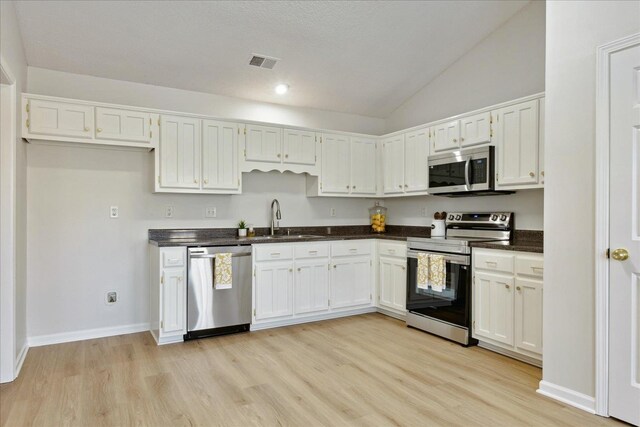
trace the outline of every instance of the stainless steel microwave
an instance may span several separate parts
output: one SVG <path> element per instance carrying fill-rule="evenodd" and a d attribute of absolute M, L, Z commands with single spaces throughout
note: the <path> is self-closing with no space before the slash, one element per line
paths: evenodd
<path fill-rule="evenodd" d="M 460 150 L 428 157 L 428 179 L 429 183 L 428 194 L 456 197 L 505 194 L 512 194 L 512 191 L 495 191 L 495 146 L 488 146 L 479 148 Z"/>

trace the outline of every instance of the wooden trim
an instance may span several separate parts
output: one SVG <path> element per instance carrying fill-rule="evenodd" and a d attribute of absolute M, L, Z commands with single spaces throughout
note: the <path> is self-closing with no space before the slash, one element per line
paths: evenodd
<path fill-rule="evenodd" d="M 595 376 L 595 392 L 594 413 L 603 416 L 608 416 L 609 382 L 608 372 L 609 368 L 609 261 L 606 255 L 609 244 L 609 172 L 610 168 L 609 151 L 610 146 L 609 131 L 609 111 L 610 105 L 609 98 L 610 58 L 613 53 L 640 44 L 640 32 L 621 39 L 597 47 L 596 74 L 596 164 L 595 225 Z"/>

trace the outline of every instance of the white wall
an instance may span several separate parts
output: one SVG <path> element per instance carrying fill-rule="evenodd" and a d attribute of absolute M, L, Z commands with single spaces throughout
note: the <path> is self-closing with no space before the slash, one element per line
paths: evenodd
<path fill-rule="evenodd" d="M 545 234 L 558 237 L 545 239 L 544 346 L 544 361 L 543 380 L 588 396 L 595 396 L 594 365 L 594 254 L 595 112 L 595 94 L 596 48 L 600 45 L 640 31 L 640 7 L 638 1 L 549 1 L 547 6 L 546 101 L 546 139 Z"/>
<path fill-rule="evenodd" d="M 15 197 L 16 217 L 15 242 L 16 246 L 15 281 L 15 344 L 16 358 L 26 345 L 27 322 L 26 313 L 27 304 L 26 299 L 27 276 L 26 263 L 26 243 L 27 239 L 26 218 L 27 207 L 26 200 L 26 149 L 24 144 L 18 139 L 16 147 L 15 178 Z M 17 24 L 13 2 L 3 1 L 0 4 L 0 52 L 10 68 L 16 81 L 17 103 L 16 107 L 17 133 L 19 135 L 20 124 L 22 119 L 20 95 L 27 87 L 27 65 L 23 49 L 22 40 Z"/>
<path fill-rule="evenodd" d="M 290 107 L 283 105 L 252 101 L 229 97 L 177 89 L 68 73 L 33 67 L 29 67 L 29 92 L 38 94 L 136 106 L 215 116 L 221 118 L 262 121 L 289 125 L 365 133 L 378 135 L 384 132 L 386 121 L 382 119 L 350 114 L 307 108 Z"/>
<path fill-rule="evenodd" d="M 544 91 L 545 37 L 545 1 L 533 1 L 453 64 L 403 104 L 387 118 L 387 133 L 470 111 L 487 106 Z"/>
<path fill-rule="evenodd" d="M 439 196 L 427 196 L 404 198 L 385 199 L 384 204 L 388 209 L 389 224 L 398 225 L 418 225 L 427 226 L 432 224 L 434 212 L 449 212 L 459 211 L 464 212 L 485 212 L 496 211 L 515 212 L 516 228 L 522 230 L 543 230 L 543 189 L 537 190 L 522 190 L 510 195 L 462 198 L 450 198 Z M 422 215 L 423 207 L 426 211 L 426 217 Z"/>

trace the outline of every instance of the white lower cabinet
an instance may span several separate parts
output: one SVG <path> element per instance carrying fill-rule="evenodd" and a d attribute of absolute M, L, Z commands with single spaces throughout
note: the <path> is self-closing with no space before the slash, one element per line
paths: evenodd
<path fill-rule="evenodd" d="M 183 337 L 186 331 L 186 247 L 164 247 L 160 248 L 154 245 L 149 245 L 150 259 L 150 331 L 158 344 L 164 344 L 183 341 Z"/>
<path fill-rule="evenodd" d="M 502 350 L 506 354 L 537 364 L 542 362 L 542 303 L 543 281 L 543 254 L 487 249 L 473 249 L 473 291 L 472 295 L 473 307 L 473 337 L 489 345 L 494 349 Z"/>
<path fill-rule="evenodd" d="M 254 246 L 253 311 L 252 330 L 260 329 L 367 312 L 376 310 L 372 303 L 373 282 L 371 273 L 373 240 L 327 242 L 263 244 Z"/>
<path fill-rule="evenodd" d="M 406 315 L 406 281 L 407 273 L 406 268 L 407 264 L 406 257 L 406 243 L 401 243 L 379 242 L 378 275 L 378 306 L 384 310 L 402 316 Z"/>

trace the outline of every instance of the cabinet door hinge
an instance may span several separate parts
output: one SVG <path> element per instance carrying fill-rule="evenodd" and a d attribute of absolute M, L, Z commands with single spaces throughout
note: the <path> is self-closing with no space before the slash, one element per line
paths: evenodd
<path fill-rule="evenodd" d="M 163 284 L 164 284 L 164 272 L 161 277 L 160 283 Z"/>
<path fill-rule="evenodd" d="M 152 131 L 150 131 L 150 138 L 152 138 Z"/>
<path fill-rule="evenodd" d="M 253 276 L 256 277 L 256 267 L 254 267 Z"/>
<path fill-rule="evenodd" d="M 472 326 L 473 330 L 475 330 L 476 326 L 475 327 L 476 323 L 474 319 Z"/>
<path fill-rule="evenodd" d="M 328 299 L 328 306 L 330 306 L 330 299 Z"/>
<path fill-rule="evenodd" d="M 152 119 L 150 116 L 149 120 L 149 124 L 152 125 Z"/>
<path fill-rule="evenodd" d="M 161 184 L 161 177 L 162 176 L 158 175 L 158 184 Z"/>
<path fill-rule="evenodd" d="M 610 258 L 610 248 L 608 248 L 607 247 L 606 252 L 605 254 L 606 258 Z"/>
<path fill-rule="evenodd" d="M 497 172 L 496 174 L 496 182 L 500 181 L 499 180 L 499 177 Z"/>
<path fill-rule="evenodd" d="M 490 113 L 490 124 L 493 123 L 492 113 Z"/>
<path fill-rule="evenodd" d="M 370 294 L 370 302 L 372 299 L 372 294 Z"/>
<path fill-rule="evenodd" d="M 164 324 L 163 319 L 160 323 L 160 328 L 163 329 L 164 329 Z"/>
<path fill-rule="evenodd" d="M 247 133 L 246 126 L 244 129 L 244 135 L 248 134 Z"/>
<path fill-rule="evenodd" d="M 253 314 L 255 318 L 256 315 L 256 309 L 253 309 Z"/>
<path fill-rule="evenodd" d="M 245 148 L 244 150 L 244 157 L 246 160 L 247 157 L 247 153 Z"/>
<path fill-rule="evenodd" d="M 321 135 L 320 139 L 320 143 L 324 142 L 323 141 L 323 137 Z"/>
<path fill-rule="evenodd" d="M 26 112 L 29 113 L 30 111 L 30 105 L 28 102 L 26 105 Z"/>
<path fill-rule="evenodd" d="M 30 126 L 30 121 L 28 118 L 26 121 L 26 127 L 29 128 Z"/>
<path fill-rule="evenodd" d="M 237 128 L 237 132 L 239 136 L 240 133 L 240 128 Z"/>
<path fill-rule="evenodd" d="M 320 190 L 322 190 L 322 183 L 320 183 Z"/>
<path fill-rule="evenodd" d="M 318 139 L 316 135 L 315 138 L 315 142 L 318 142 Z"/>
<path fill-rule="evenodd" d="M 161 122 L 161 120 L 159 117 L 157 121 L 158 126 L 160 126 Z"/>

